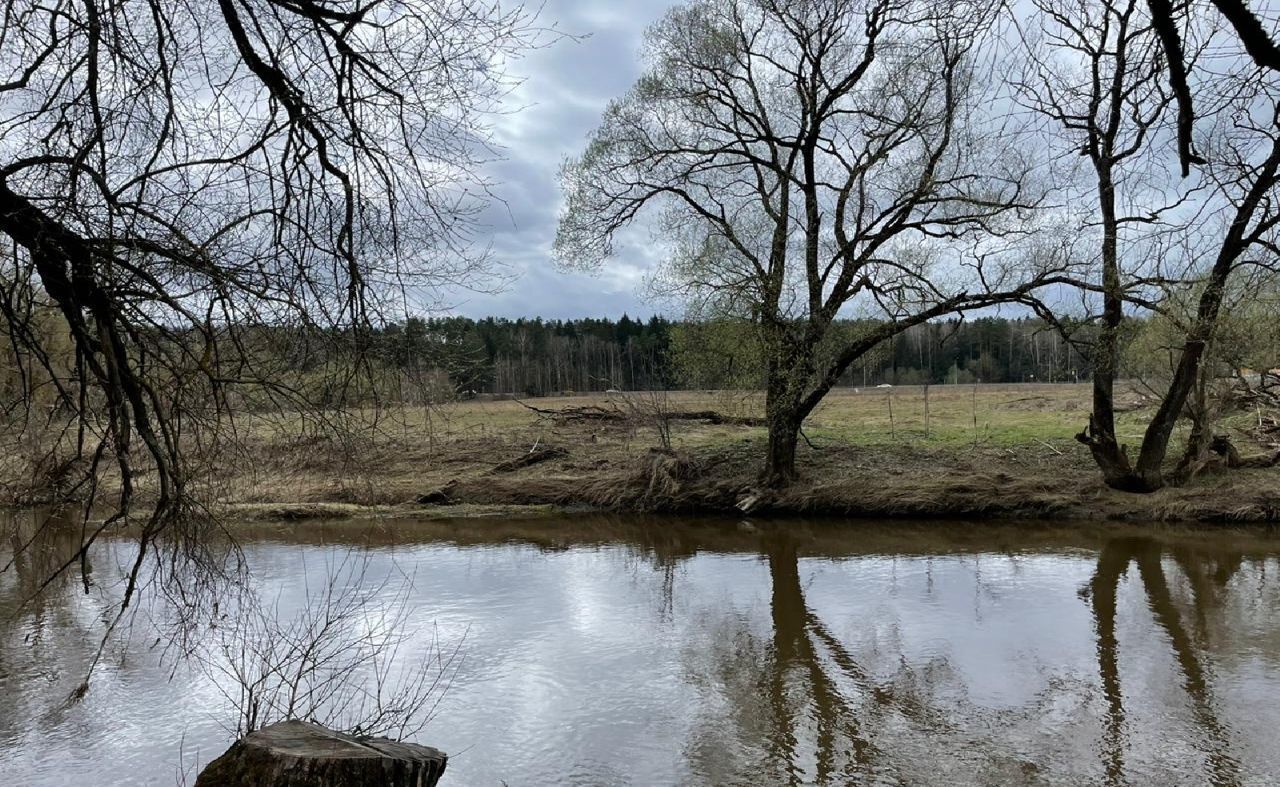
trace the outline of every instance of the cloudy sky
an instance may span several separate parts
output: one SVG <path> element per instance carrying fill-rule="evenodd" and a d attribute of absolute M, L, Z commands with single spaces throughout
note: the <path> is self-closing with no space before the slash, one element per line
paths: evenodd
<path fill-rule="evenodd" d="M 672 0 L 629 0 L 625 3 L 596 0 L 548 0 L 539 19 L 578 40 L 562 40 L 517 62 L 511 71 L 525 80 L 510 102 L 521 109 L 499 119 L 495 129 L 507 159 L 491 169 L 505 204 L 494 204 L 485 217 L 486 233 L 496 258 L 508 267 L 513 278 L 498 294 L 450 293 L 445 297 L 452 312 L 473 317 L 485 316 L 566 318 L 600 316 L 648 316 L 660 307 L 640 297 L 644 274 L 650 263 L 647 232 L 631 233 L 631 242 L 618 243 L 616 257 L 598 274 L 569 273 L 557 270 L 550 258 L 560 200 L 557 172 L 563 157 L 579 153 L 608 101 L 626 91 L 639 74 L 639 54 L 645 29 L 669 8 Z"/>

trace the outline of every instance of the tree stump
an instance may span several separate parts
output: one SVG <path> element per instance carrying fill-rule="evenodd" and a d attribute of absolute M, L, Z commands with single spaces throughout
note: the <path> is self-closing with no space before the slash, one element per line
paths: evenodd
<path fill-rule="evenodd" d="M 195 787 L 435 787 L 446 767 L 448 755 L 434 748 L 382 738 L 360 738 L 333 731 L 316 724 L 293 720 L 266 727 L 246 735 L 201 771 Z"/>

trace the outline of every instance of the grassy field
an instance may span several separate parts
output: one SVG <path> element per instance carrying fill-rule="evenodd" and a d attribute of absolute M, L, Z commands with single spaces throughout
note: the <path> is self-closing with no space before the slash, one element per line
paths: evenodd
<path fill-rule="evenodd" d="M 247 514 L 270 517 L 408 508 L 425 515 L 507 511 L 512 506 L 542 505 L 640 510 L 728 510 L 753 487 L 766 445 L 763 427 L 672 421 L 667 451 L 656 413 L 707 410 L 738 417 L 762 416 L 763 398 L 755 393 L 717 391 L 564 396 L 526 401 L 480 399 L 437 406 L 366 411 L 347 415 L 345 438 L 321 435 L 292 419 L 252 421 L 237 457 L 224 457 L 209 478 L 220 500 Z M 1280 470 L 1254 470 L 1206 475 L 1191 486 L 1147 496 L 1123 495 L 1104 488 L 1085 448 L 1073 439 L 1087 419 L 1090 391 L 1086 384 L 903 387 L 835 390 L 807 421 L 799 457 L 801 481 L 769 503 L 776 512 L 908 516 L 1045 516 L 1067 518 L 1274 520 L 1280 510 Z M 1137 443 L 1153 403 L 1128 389 L 1120 395 L 1119 429 L 1123 440 Z M 546 410 L 595 407 L 638 414 L 625 422 L 565 421 L 531 411 L 527 404 Z M 565 452 L 550 461 L 506 473 L 497 466 L 548 446 Z M 1244 436 L 1254 414 L 1232 416 L 1244 452 L 1266 450 Z M 432 505 L 415 503 L 427 495 Z"/>
<path fill-rule="evenodd" d="M 382 512 L 427 516 L 528 511 L 530 506 L 656 511 L 729 511 L 753 489 L 767 443 L 763 427 L 663 419 L 664 412 L 710 410 L 738 418 L 763 415 L 763 397 L 755 393 L 718 391 L 580 395 L 522 401 L 479 399 L 428 407 L 403 407 L 325 414 L 325 429 L 311 416 L 241 417 L 237 441 L 208 456 L 195 478 L 208 494 L 239 517 L 274 518 Z M 800 482 L 767 502 L 774 513 L 885 516 L 1023 517 L 1269 521 L 1280 519 L 1280 470 L 1241 470 L 1206 475 L 1187 487 L 1145 496 L 1118 494 L 1102 485 L 1086 449 L 1073 438 L 1087 420 L 1090 392 L 1088 385 L 1024 384 L 838 389 L 807 419 L 798 459 Z M 1119 433 L 1125 442 L 1137 443 L 1154 404 L 1132 389 L 1120 393 Z M 590 407 L 630 414 L 625 420 L 567 420 L 532 411 L 526 404 L 545 410 Z M 1241 411 L 1228 420 L 1244 453 L 1266 451 L 1248 433 L 1256 414 Z M 558 449 L 554 458 L 528 467 L 504 470 L 502 464 L 548 448 Z"/>
<path fill-rule="evenodd" d="M 1086 385 L 1021 385 L 911 386 L 863 389 L 843 388 L 831 392 L 805 423 L 809 438 L 859 445 L 899 445 L 905 443 L 940 446 L 962 444 L 1014 445 L 1031 441 L 1071 440 L 1088 418 L 1090 390 Z M 375 414 L 369 410 L 358 416 L 367 426 L 376 420 L 383 431 L 449 442 L 514 430 L 527 430 L 546 425 L 525 404 L 551 410 L 586 406 L 625 409 L 635 406 L 651 409 L 655 405 L 673 411 L 714 410 L 730 416 L 764 416 L 763 395 L 757 392 L 719 391 L 679 391 L 661 394 L 637 393 L 591 394 L 529 399 L 478 399 L 428 407 L 395 409 Z M 1140 394 L 1125 391 L 1120 398 L 1122 409 L 1132 410 L 1119 416 L 1118 428 L 1125 439 L 1140 439 L 1145 415 L 1139 411 L 1146 404 Z M 696 427 L 680 429 L 674 437 L 677 443 L 696 445 L 741 437 L 741 430 Z"/>

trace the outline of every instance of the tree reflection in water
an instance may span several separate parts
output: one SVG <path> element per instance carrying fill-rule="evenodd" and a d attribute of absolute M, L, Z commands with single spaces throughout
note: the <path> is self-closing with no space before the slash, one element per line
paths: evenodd
<path fill-rule="evenodd" d="M 86 594 L 93 579 L 93 562 L 90 555 L 81 553 L 81 530 L 73 512 L 65 510 L 36 510 L 22 516 L 0 517 L 0 527 L 7 550 L 0 549 L 0 576 L 9 576 L 11 580 L 0 583 L 0 616 L 11 618 L 20 612 L 25 615 L 24 637 L 30 644 L 38 643 L 49 631 L 77 624 L 63 599 L 77 581 L 83 584 Z M 58 570 L 74 559 L 81 565 L 78 574 Z"/>
<path fill-rule="evenodd" d="M 719 521 L 702 526 L 636 521 L 576 520 L 556 526 L 513 523 L 365 528 L 339 524 L 271 530 L 248 548 L 283 589 L 299 583 L 298 545 L 320 556 L 359 545 L 387 563 L 420 561 L 428 578 L 417 601 L 425 611 L 447 607 L 455 621 L 476 621 L 476 667 L 443 718 L 476 753 L 475 784 L 540 762 L 556 775 L 567 760 L 577 763 L 579 784 L 618 783 L 652 765 L 655 783 L 742 785 L 984 784 L 989 785 L 1248 785 L 1266 783 L 1280 761 L 1269 737 L 1277 722 L 1280 587 L 1275 539 L 1225 533 L 1099 538 L 1100 529 L 829 527 L 781 523 L 763 530 Z M 0 529 L 0 565 L 0 686 L 8 699 L 0 710 L 0 741 L 61 741 L 62 751 L 111 747 L 122 710 L 137 698 L 123 694 L 68 717 L 61 700 L 91 654 L 120 562 L 104 544 L 91 567 L 92 593 L 88 597 L 74 575 L 36 594 L 53 567 L 74 556 L 79 534 L 21 519 Z M 142 694 L 138 703 L 174 724 L 185 723 L 202 689 L 169 681 L 147 658 L 118 662 L 120 686 Z M 493 729 L 534 729 L 532 750 Z M 163 766 L 174 750 L 158 748 L 137 761 Z M 96 727 L 91 711 L 112 720 Z M 74 724 L 99 736 L 82 739 Z"/>
<path fill-rule="evenodd" d="M 808 694 L 816 727 L 816 774 L 819 782 L 826 782 L 838 773 L 847 775 L 872 763 L 877 753 L 861 732 L 856 713 L 843 696 L 816 651 L 811 629 L 817 620 L 807 607 L 800 580 L 797 550 L 794 541 L 783 534 L 767 540 L 767 552 L 772 588 L 771 607 L 774 631 L 769 678 L 768 695 L 775 727 L 769 731 L 770 747 L 786 765 L 786 776 L 790 784 L 800 784 L 802 774 L 796 763 L 797 745 L 794 693 Z"/>
<path fill-rule="evenodd" d="M 101 624 L 99 597 L 88 594 L 97 577 L 91 555 L 80 555 L 82 533 L 75 512 L 34 510 L 10 517 L 0 511 L 0 686 L 11 680 L 24 686 L 48 687 L 65 685 L 66 676 L 84 668 L 88 661 L 76 644 L 93 641 Z M 47 704 L 39 691 L 2 691 L 5 701 L 0 703 L 0 742 L 32 726 L 54 727 L 64 722 L 66 688 L 55 692 L 54 702 Z M 59 572 L 60 568 L 72 560 L 80 564 L 78 572 Z M 67 662 L 48 658 L 50 652 L 68 655 Z"/>
<path fill-rule="evenodd" d="M 912 664 L 908 653 L 872 653 L 860 660 L 808 603 L 797 541 L 782 530 L 764 535 L 760 549 L 768 567 L 770 631 L 763 637 L 744 616 L 719 636 L 715 682 L 726 698 L 729 724 L 717 723 L 698 733 L 685 750 L 700 778 L 719 784 L 875 784 L 914 783 L 931 765 L 907 760 L 919 752 L 907 739 L 935 741 L 938 766 L 954 757 L 957 740 L 967 748 L 960 751 L 991 784 L 1058 783 L 1047 776 L 1054 763 L 1037 763 L 1000 738 L 1003 729 L 1035 716 L 1036 710 L 1004 711 L 979 708 L 965 697 L 964 680 L 936 655 L 932 664 Z M 1096 628 L 1096 653 L 1104 703 L 1094 723 L 1101 728 L 1098 770 L 1109 785 L 1144 784 L 1151 773 L 1126 773 L 1126 750 L 1130 743 L 1120 665 L 1123 646 L 1116 619 L 1122 584 L 1132 565 L 1152 623 L 1162 632 L 1195 728 L 1192 745 L 1203 758 L 1205 773 L 1190 781 L 1224 787 L 1243 783 L 1228 726 L 1221 722 L 1212 691 L 1212 671 L 1205 661 L 1209 627 L 1229 594 L 1227 585 L 1245 563 L 1244 553 L 1128 537 L 1107 540 L 1100 550 L 1090 583 L 1080 594 L 1089 603 Z M 892 676 L 872 672 L 888 660 L 901 662 Z M 1174 591 L 1184 588 L 1190 609 L 1183 612 Z M 1073 689 L 1050 683 L 1044 694 Z M 1177 729 L 1156 731 L 1157 736 L 1178 737 Z M 1171 563 L 1178 576 L 1170 577 L 1165 563 Z M 1153 642 L 1140 644 L 1150 654 Z"/>
<path fill-rule="evenodd" d="M 686 750 L 702 780 L 718 784 L 898 784 L 896 758 L 872 740 L 877 730 L 902 720 L 924 729 L 950 728 L 946 716 L 929 705 L 931 679 L 904 664 L 892 681 L 878 682 L 809 606 L 802 583 L 797 542 L 785 529 L 768 532 L 759 543 L 770 576 L 770 632 L 766 640 L 754 634 L 745 618 L 737 631 L 727 632 L 715 661 L 716 678 L 730 698 L 729 712 L 737 740 L 725 740 L 723 724 L 701 731 Z"/>
<path fill-rule="evenodd" d="M 1130 565 L 1135 564 L 1154 621 L 1166 635 L 1182 676 L 1182 686 L 1190 701 L 1195 720 L 1205 737 L 1202 746 L 1208 763 L 1210 784 L 1223 787 L 1240 784 L 1238 762 L 1231 756 L 1227 730 L 1219 721 L 1199 646 L 1186 629 L 1171 592 L 1162 561 L 1163 545 L 1153 538 L 1115 538 L 1103 545 L 1089 592 L 1097 630 L 1099 667 L 1107 708 L 1103 732 L 1104 761 L 1108 784 L 1125 784 L 1124 759 L 1126 721 L 1119 665 L 1119 646 L 1116 622 L 1118 588 Z M 1203 639 L 1211 607 L 1215 605 L 1223 588 L 1242 564 L 1243 556 L 1234 552 L 1211 564 L 1208 558 L 1184 545 L 1172 550 L 1172 557 L 1186 576 L 1191 587 L 1194 616 Z"/>

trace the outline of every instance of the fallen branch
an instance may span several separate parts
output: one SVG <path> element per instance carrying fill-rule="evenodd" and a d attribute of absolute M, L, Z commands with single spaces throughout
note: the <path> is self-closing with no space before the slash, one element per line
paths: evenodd
<path fill-rule="evenodd" d="M 607 421 L 623 421 L 628 420 L 629 414 L 615 407 L 606 408 L 592 405 L 557 409 L 538 408 L 519 400 L 514 400 L 523 407 L 536 413 L 541 416 L 564 421 L 592 420 Z"/>
<path fill-rule="evenodd" d="M 764 418 L 744 416 L 729 416 L 713 411 L 677 411 L 669 413 L 667 417 L 673 420 L 696 421 L 703 421 L 715 425 L 733 425 L 759 427 L 767 426 L 767 422 Z"/>
<path fill-rule="evenodd" d="M 416 503 L 422 505 L 447 505 L 454 502 L 453 496 L 458 484 L 457 478 L 442 487 L 428 492 L 419 496 L 415 500 Z"/>
<path fill-rule="evenodd" d="M 1036 441 L 1048 448 L 1055 454 L 1060 456 L 1064 455 L 1062 451 L 1048 442 L 1041 440 Z"/>
<path fill-rule="evenodd" d="M 1117 402 L 1114 406 L 1114 413 L 1127 413 L 1146 408 L 1151 406 L 1151 402 L 1145 397 L 1139 395 L 1139 398 L 1126 403 Z"/>
<path fill-rule="evenodd" d="M 592 405 L 554 409 L 535 407 L 519 400 L 514 401 L 541 416 L 561 421 L 600 421 L 623 422 L 637 420 L 636 415 L 615 407 L 604 407 Z M 700 421 L 715 425 L 732 425 L 758 427 L 768 425 L 764 418 L 744 416 L 729 416 L 710 409 L 700 411 L 674 411 L 662 414 L 665 419 L 685 421 Z"/>
<path fill-rule="evenodd" d="M 559 447 L 545 446 L 539 448 L 535 445 L 534 449 L 523 455 L 514 459 L 506 461 L 494 466 L 489 472 L 494 473 L 510 472 L 554 459 L 563 457 L 568 455 L 568 451 Z"/>

